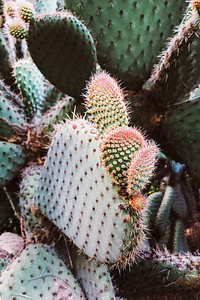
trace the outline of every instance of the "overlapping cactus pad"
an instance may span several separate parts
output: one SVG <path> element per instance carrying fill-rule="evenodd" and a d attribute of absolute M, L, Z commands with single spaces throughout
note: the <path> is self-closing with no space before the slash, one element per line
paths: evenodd
<path fill-rule="evenodd" d="M 99 146 L 101 140 L 99 139 L 98 132 L 89 122 L 83 119 L 68 121 L 64 124 L 58 125 L 56 134 L 54 135 L 43 169 L 35 201 L 40 211 L 45 215 L 67 235 L 72 239 L 74 243 L 90 257 L 94 257 L 103 262 L 114 263 L 127 261 L 133 259 L 140 246 L 144 238 L 144 223 L 142 212 L 133 210 L 131 206 L 123 198 L 119 196 L 117 187 L 113 186 L 112 180 L 101 163 Z"/>
<path fill-rule="evenodd" d="M 67 299 L 71 300 L 76 299 L 86 299 L 77 281 L 73 276 L 71 272 L 56 255 L 51 249 L 40 244 L 35 245 L 29 245 L 13 263 L 9 265 L 7 269 L 5 270 L 1 279 L 3 282 L 0 287 L 0 297 L 3 299 L 18 299 L 22 298 L 33 299 L 63 299 Z"/>

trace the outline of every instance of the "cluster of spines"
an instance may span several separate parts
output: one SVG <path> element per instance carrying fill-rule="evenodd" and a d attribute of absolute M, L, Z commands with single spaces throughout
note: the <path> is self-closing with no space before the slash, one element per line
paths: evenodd
<path fill-rule="evenodd" d="M 120 126 L 128 126 L 128 117 L 127 106 L 125 103 L 125 96 L 123 91 L 118 84 L 118 82 L 108 74 L 105 72 L 101 72 L 100 74 L 96 74 L 90 81 L 87 86 L 86 90 L 85 103 L 87 110 L 87 116 L 90 121 L 95 125 L 101 135 L 103 135 L 107 132 Z"/>
<path fill-rule="evenodd" d="M 104 137 L 101 144 L 100 148 L 102 153 L 101 156 L 102 161 L 114 182 L 120 185 L 127 185 L 127 171 L 132 157 L 134 153 L 147 144 L 141 132 L 135 128 L 127 127 L 119 127 L 113 130 Z"/>
<path fill-rule="evenodd" d="M 4 5 L 4 12 L 7 16 L 4 28 L 5 33 L 8 33 L 7 32 L 17 40 L 21 40 L 27 37 L 28 33 L 29 24 L 30 22 L 33 18 L 35 14 L 35 10 L 34 6 L 32 2 L 28 0 L 22 0 L 20 1 L 11 1 Z"/>

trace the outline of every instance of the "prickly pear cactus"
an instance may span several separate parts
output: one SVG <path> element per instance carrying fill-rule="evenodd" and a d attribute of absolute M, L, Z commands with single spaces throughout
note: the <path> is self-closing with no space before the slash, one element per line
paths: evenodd
<path fill-rule="evenodd" d="M 174 27 L 179 24 L 186 5 L 185 1 L 171 1 L 161 2 L 156 0 L 147 2 L 135 1 L 110 1 L 106 0 L 99 3 L 95 1 L 90 1 L 86 0 L 82 1 L 76 0 L 77 1 L 65 0 L 67 8 L 72 11 L 93 31 L 97 45 L 97 49 L 98 61 L 103 68 L 116 75 L 119 79 L 123 80 L 124 85 L 129 89 L 137 90 L 148 78 L 153 65 L 157 62 L 157 56 L 164 47 L 168 37 L 172 35 Z"/>
<path fill-rule="evenodd" d="M 0 299 L 85 299 L 92 300 L 119 299 L 115 296 L 127 295 L 128 299 L 153 299 L 161 294 L 161 289 L 174 295 L 199 288 L 199 255 L 191 253 L 199 248 L 199 215 L 198 192 L 200 179 L 199 158 L 200 131 L 198 127 L 199 95 L 199 28 L 200 2 L 192 0 L 188 3 L 184 0 L 172 1 L 102 1 L 98 3 L 94 1 L 0 0 L 0 177 L 1 207 L 6 200 L 14 212 L 18 230 L 23 238 L 23 249 L 12 255 L 0 245 Z M 120 284 L 119 275 L 122 280 L 125 273 L 131 281 L 126 294 Z M 14 237 L 3 244 L 14 248 Z M 165 179 L 165 189 L 159 184 Z M 126 288 L 129 280 L 125 280 L 123 284 Z M 120 274 L 116 275 L 115 269 L 120 269 Z M 115 280 L 116 288 L 112 281 L 112 273 Z"/>

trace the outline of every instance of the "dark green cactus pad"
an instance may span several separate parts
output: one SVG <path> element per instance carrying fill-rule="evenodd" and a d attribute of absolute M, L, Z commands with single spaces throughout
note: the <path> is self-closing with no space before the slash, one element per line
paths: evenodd
<path fill-rule="evenodd" d="M 78 20 L 73 16 L 67 12 L 65 13 L 59 13 L 44 15 L 38 15 L 30 24 L 28 40 L 28 46 L 33 60 L 40 70 L 49 81 L 59 89 L 69 95 L 75 97 L 79 97 L 83 88 L 85 87 L 86 80 L 88 80 L 92 72 L 96 66 L 96 51 L 93 39 L 87 28 Z"/>
<path fill-rule="evenodd" d="M 199 23 L 199 16 L 194 14 L 187 22 L 184 27 L 181 23 L 177 31 L 177 32 L 168 44 L 167 50 L 163 52 L 162 57 L 158 65 L 153 70 L 151 78 L 145 84 L 144 88 L 149 91 L 156 104 L 161 107 L 177 102 L 183 101 L 187 95 L 199 82 L 199 67 L 200 61 L 199 57 L 200 45 L 199 32 L 200 34 Z"/>
<path fill-rule="evenodd" d="M 22 147 L 13 143 L 9 143 L 0 141 L 0 186 L 2 187 L 12 179 L 14 178 L 14 177 L 23 166 L 25 162 L 26 156 L 24 151 Z"/>
<path fill-rule="evenodd" d="M 172 35 L 174 27 L 180 23 L 184 10 L 187 5 L 184 0 L 174 1 L 173 0 L 163 1 L 156 0 L 150 1 L 129 1 L 105 0 L 100 2 L 88 0 L 81 1 L 77 0 L 65 0 L 67 8 L 76 13 L 78 18 L 84 21 L 87 27 L 93 31 L 97 44 L 98 61 L 102 68 L 107 70 L 112 74 L 117 75 L 118 79 L 122 80 L 128 89 L 138 89 L 148 78 L 153 65 L 157 62 L 157 56 L 164 47 L 168 37 Z"/>
<path fill-rule="evenodd" d="M 26 58 L 28 59 L 19 59 L 14 65 L 14 75 L 18 86 L 21 92 L 23 101 L 24 111 L 26 115 L 28 118 L 32 118 L 35 116 L 39 116 L 40 114 L 40 110 L 41 110 L 44 99 L 45 91 L 45 79 L 37 67 L 34 63 L 30 58 Z"/>
<path fill-rule="evenodd" d="M 53 250 L 41 244 L 32 245 L 27 247 L 3 272 L 1 277 L 0 296 L 1 299 L 13 300 L 14 299 L 19 300 L 24 298 L 31 299 L 50 299 L 54 300 L 67 299 L 71 300 L 76 299 L 86 299 L 77 281 L 73 276 L 71 272 L 57 256 Z"/>
<path fill-rule="evenodd" d="M 160 126 L 160 132 L 159 141 L 166 153 L 174 159 L 181 162 L 185 163 L 196 176 L 200 179 L 200 164 L 199 166 L 200 150 L 199 146 L 200 140 L 200 129 L 199 131 L 200 121 L 199 117 L 200 109 L 200 98 L 190 101 L 185 102 L 169 108 L 167 112 L 163 121 Z"/>

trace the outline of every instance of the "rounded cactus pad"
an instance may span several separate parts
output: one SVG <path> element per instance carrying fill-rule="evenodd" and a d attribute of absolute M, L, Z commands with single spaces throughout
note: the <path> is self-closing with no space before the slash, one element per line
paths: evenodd
<path fill-rule="evenodd" d="M 26 115 L 28 118 L 32 118 L 36 115 L 40 115 L 40 111 L 44 100 L 45 92 L 45 79 L 41 72 L 40 71 L 31 59 L 30 57 L 25 59 L 20 59 L 14 64 L 13 69 L 14 76 L 16 80 L 18 86 L 21 92 L 23 101 L 24 111 Z"/>
<path fill-rule="evenodd" d="M 101 72 L 103 73 L 98 74 L 91 78 L 91 79 L 87 86 L 86 91 L 85 104 L 87 108 L 87 114 L 88 118 L 96 127 L 102 136 L 107 130 L 109 130 L 121 126 L 128 126 L 128 114 L 126 105 L 124 101 L 125 96 L 117 81 L 105 72 Z"/>
<path fill-rule="evenodd" d="M 147 142 L 142 134 L 137 128 L 125 127 L 118 127 L 117 129 L 113 130 L 105 136 L 102 140 L 101 146 L 100 148 L 102 152 L 101 157 L 102 161 L 106 168 L 106 169 L 112 178 L 115 183 L 122 185 L 127 185 L 127 172 L 131 159 L 135 152 L 139 150 L 142 147 L 146 146 Z"/>
<path fill-rule="evenodd" d="M 136 90 L 141 87 L 144 82 L 148 79 L 151 69 L 157 60 L 157 56 L 164 47 L 168 37 L 172 35 L 174 28 L 180 23 L 184 10 L 188 4 L 184 1 L 180 0 L 174 2 L 174 0 L 162 1 L 158 0 L 148 1 L 130 1 L 104 0 L 100 2 L 88 0 L 65 0 L 67 8 L 76 13 L 77 17 L 84 21 L 88 28 L 91 28 L 96 40 L 97 46 L 98 60 L 101 66 L 112 74 L 117 75 L 124 83 L 127 88 Z"/>
<path fill-rule="evenodd" d="M 31 244 L 4 270 L 1 276 L 0 297 L 3 299 L 18 299 L 22 298 L 29 299 L 56 299 L 54 300 L 67 299 L 71 300 L 75 299 L 79 300 L 85 298 L 83 291 L 69 269 L 64 265 L 63 261 L 58 258 L 54 251 L 50 248 L 41 244 Z"/>
<path fill-rule="evenodd" d="M 85 87 L 85 83 L 90 77 L 96 66 L 96 50 L 92 36 L 86 27 L 77 19 L 73 15 L 66 12 L 58 13 L 37 15 L 30 23 L 28 35 L 28 45 L 30 53 L 36 65 L 48 80 L 59 89 L 70 96 L 79 97 L 83 88 Z"/>
<path fill-rule="evenodd" d="M 101 163 L 100 158 L 100 141 L 97 129 L 87 121 L 83 119 L 69 120 L 64 124 L 57 125 L 57 129 L 54 135 L 44 164 L 35 199 L 36 206 L 41 213 L 47 217 L 66 235 L 72 240 L 77 247 L 83 251 L 90 257 L 95 258 L 102 262 L 112 264 L 116 264 L 120 263 L 124 265 L 129 262 L 133 262 L 135 256 L 145 236 L 144 220 L 142 211 L 136 212 L 123 198 L 119 196 L 117 187 L 113 186 L 112 180 Z"/>

